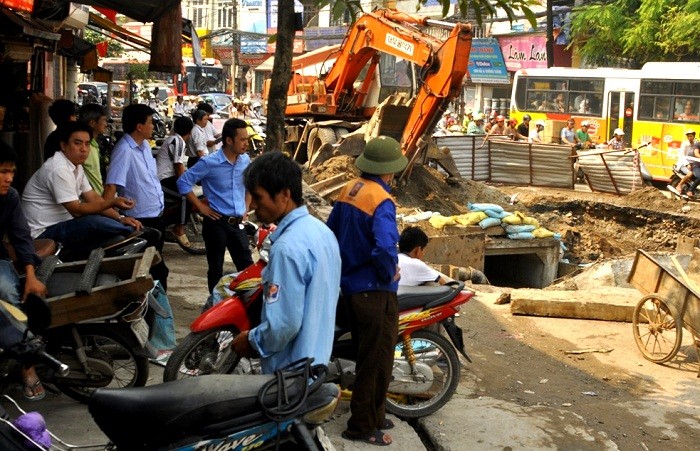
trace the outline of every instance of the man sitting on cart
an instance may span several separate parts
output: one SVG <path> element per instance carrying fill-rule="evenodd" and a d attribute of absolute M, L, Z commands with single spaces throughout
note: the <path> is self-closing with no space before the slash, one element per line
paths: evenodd
<path fill-rule="evenodd" d="M 93 190 L 86 177 L 82 166 L 90 150 L 89 143 L 92 138 L 90 129 L 85 125 L 75 122 L 66 127 L 60 138 L 61 150 L 46 161 L 28 182 L 22 196 L 22 205 L 26 215 L 33 238 L 49 238 L 68 246 L 94 247 L 115 236 L 127 236 L 141 228 L 141 223 L 133 218 L 120 215 L 115 208 L 128 210 L 134 207 L 134 201 L 121 197 L 105 200 Z"/>

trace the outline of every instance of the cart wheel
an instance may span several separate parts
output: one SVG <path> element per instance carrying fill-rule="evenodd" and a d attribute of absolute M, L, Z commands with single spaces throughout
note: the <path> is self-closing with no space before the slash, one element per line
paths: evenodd
<path fill-rule="evenodd" d="M 641 299 L 634 310 L 633 323 L 633 333 L 638 347 L 646 359 L 656 363 L 665 363 L 675 357 L 681 345 L 683 324 L 679 313 L 668 301 L 657 294 L 646 295 Z"/>

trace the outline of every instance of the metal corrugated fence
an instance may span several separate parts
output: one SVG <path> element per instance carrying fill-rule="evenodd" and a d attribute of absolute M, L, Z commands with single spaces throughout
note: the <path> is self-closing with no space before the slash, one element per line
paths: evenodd
<path fill-rule="evenodd" d="M 462 177 L 473 180 L 500 183 L 531 185 L 574 189 L 574 174 L 571 147 L 552 144 L 533 144 L 494 139 L 482 146 L 484 136 L 463 135 L 433 136 L 438 148 L 448 147 Z"/>
<path fill-rule="evenodd" d="M 645 186 L 639 169 L 639 156 L 637 151 L 629 150 L 627 151 L 594 151 L 587 154 L 583 152 L 579 153 L 579 163 L 585 174 L 592 191 L 604 192 L 616 194 L 627 194 Z"/>

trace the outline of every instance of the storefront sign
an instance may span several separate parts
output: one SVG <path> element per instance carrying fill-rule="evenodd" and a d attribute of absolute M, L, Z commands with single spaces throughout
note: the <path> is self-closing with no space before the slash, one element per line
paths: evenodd
<path fill-rule="evenodd" d="M 267 49 L 267 17 L 266 12 L 267 6 L 265 1 L 261 0 L 239 0 L 239 30 L 252 34 L 242 34 L 240 40 L 240 53 L 265 53 Z M 259 38 L 255 34 L 261 35 Z"/>
<path fill-rule="evenodd" d="M 469 59 L 468 68 L 470 79 L 473 83 L 502 84 L 509 84 L 510 80 L 498 42 L 495 38 L 473 38 Z"/>
<path fill-rule="evenodd" d="M 34 0 L 0 0 L 0 5 L 5 6 L 12 9 L 20 11 L 32 12 L 34 7 Z"/>
<path fill-rule="evenodd" d="M 546 36 L 541 34 L 537 35 L 530 34 L 508 37 L 499 37 L 498 39 L 506 66 L 509 71 L 516 71 L 520 69 L 541 68 L 547 68 L 546 45 Z"/>

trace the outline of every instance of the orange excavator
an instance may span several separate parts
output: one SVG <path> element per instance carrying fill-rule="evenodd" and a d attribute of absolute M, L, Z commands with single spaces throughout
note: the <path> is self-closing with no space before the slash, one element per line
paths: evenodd
<path fill-rule="evenodd" d="M 290 123 L 303 118 L 303 124 L 296 132 L 288 130 L 288 144 L 292 144 L 296 160 L 317 164 L 333 155 L 342 154 L 360 154 L 365 140 L 377 135 L 390 135 L 400 141 L 404 154 L 411 160 L 415 160 L 427 147 L 434 129 L 450 101 L 461 92 L 463 80 L 467 70 L 471 45 L 471 25 L 418 18 L 391 9 L 380 9 L 361 15 L 350 28 L 341 45 L 329 47 L 294 59 L 292 66 L 295 73 L 288 92 L 286 118 Z M 444 35 L 439 37 L 426 33 L 428 27 Z M 322 68 L 318 74 L 313 73 L 316 66 Z M 455 172 L 456 168 L 448 167 L 448 173 Z"/>

